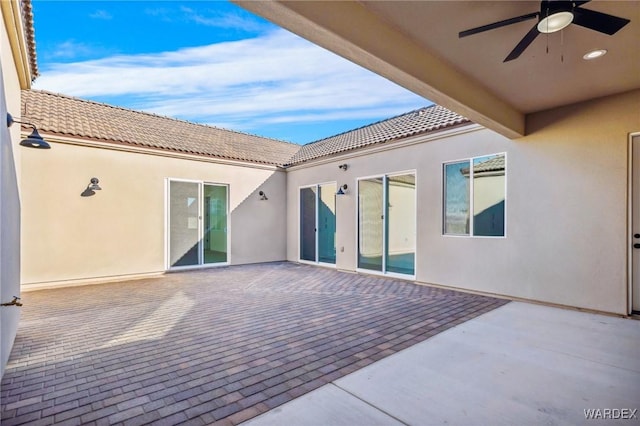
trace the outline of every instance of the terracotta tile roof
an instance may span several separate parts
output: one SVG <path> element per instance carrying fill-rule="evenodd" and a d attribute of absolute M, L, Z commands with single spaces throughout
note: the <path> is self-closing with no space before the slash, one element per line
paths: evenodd
<path fill-rule="evenodd" d="M 501 154 L 480 163 L 474 165 L 474 172 L 476 173 L 480 172 L 501 171 L 505 170 L 505 156 Z"/>
<path fill-rule="evenodd" d="M 35 35 L 33 14 L 31 0 L 21 0 L 21 8 L 24 28 L 25 30 L 25 39 L 27 46 L 32 80 L 36 78 L 39 75 L 37 63 Z"/>
<path fill-rule="evenodd" d="M 44 91 L 22 90 L 22 99 L 21 118 L 33 123 L 44 133 L 85 138 L 91 140 L 165 150 L 226 159 L 274 165 L 282 165 L 289 162 L 292 156 L 300 149 L 300 145 L 170 118 L 131 110 Z"/>
<path fill-rule="evenodd" d="M 382 143 L 453 127 L 458 125 L 470 123 L 470 120 L 439 105 L 435 105 L 419 109 L 388 119 L 334 136 L 304 145 L 293 157 L 287 165 L 294 165 L 318 158 L 375 144 Z"/>
<path fill-rule="evenodd" d="M 487 160 L 474 164 L 473 168 L 474 174 L 496 172 L 505 171 L 505 154 L 499 154 L 492 157 Z M 465 176 L 469 176 L 469 168 L 468 167 L 460 169 L 460 173 Z"/>

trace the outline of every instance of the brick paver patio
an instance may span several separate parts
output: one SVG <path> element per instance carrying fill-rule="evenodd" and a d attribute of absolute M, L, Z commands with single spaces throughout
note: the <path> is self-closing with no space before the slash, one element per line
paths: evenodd
<path fill-rule="evenodd" d="M 380 278 L 285 262 L 231 267 L 170 274 L 160 278 L 23 293 L 22 318 L 15 344 L 1 386 L 2 425 L 25 424 L 212 424 L 236 424 L 271 409 L 356 370 L 506 303 L 502 300 L 439 289 L 387 278 Z"/>

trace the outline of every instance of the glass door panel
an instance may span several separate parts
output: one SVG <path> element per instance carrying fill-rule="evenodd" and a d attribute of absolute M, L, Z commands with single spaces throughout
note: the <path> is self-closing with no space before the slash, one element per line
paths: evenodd
<path fill-rule="evenodd" d="M 360 268 L 378 271 L 382 271 L 383 236 L 383 224 L 384 220 L 383 215 L 383 177 L 363 180 L 358 181 L 358 235 L 359 239 L 358 244 L 358 267 Z"/>
<path fill-rule="evenodd" d="M 300 188 L 300 260 L 316 261 L 316 187 Z"/>
<path fill-rule="evenodd" d="M 204 184 L 203 193 L 204 223 L 203 246 L 203 256 L 205 264 L 227 262 L 227 187 L 225 186 Z"/>
<path fill-rule="evenodd" d="M 336 184 L 326 184 L 318 186 L 318 222 L 317 226 L 318 232 L 318 262 L 335 264 L 336 260 L 336 247 L 335 243 L 336 229 Z"/>
<path fill-rule="evenodd" d="M 387 177 L 387 208 L 386 271 L 410 275 L 414 275 L 416 232 L 416 210 L 415 187 L 415 174 L 391 176 Z"/>
<path fill-rule="evenodd" d="M 169 196 L 169 216 L 170 252 L 169 256 L 170 266 L 190 266 L 199 264 L 199 243 L 200 239 L 199 218 L 200 213 L 199 198 L 199 183 L 190 182 L 170 181 Z"/>

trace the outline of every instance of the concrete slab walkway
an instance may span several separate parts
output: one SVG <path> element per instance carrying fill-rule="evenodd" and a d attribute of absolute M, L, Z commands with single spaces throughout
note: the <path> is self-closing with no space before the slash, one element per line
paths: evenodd
<path fill-rule="evenodd" d="M 163 424 L 237 424 L 279 406 L 357 370 L 507 303 L 503 300 L 416 285 L 399 280 L 373 277 L 290 263 L 274 263 L 203 270 L 165 275 L 160 278 L 23 293 L 22 317 L 18 334 L 0 389 L 2 426 L 21 424 L 110 425 Z M 374 413 L 375 421 L 385 421 Z"/>
<path fill-rule="evenodd" d="M 446 425 L 517 425 L 640 424 L 640 321 L 593 314 L 523 303 L 512 302 L 337 380 L 319 389 L 247 422 L 245 426 L 290 425 Z"/>

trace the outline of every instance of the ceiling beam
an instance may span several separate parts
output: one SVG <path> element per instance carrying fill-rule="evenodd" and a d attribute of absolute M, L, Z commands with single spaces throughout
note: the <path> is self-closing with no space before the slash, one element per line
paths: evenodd
<path fill-rule="evenodd" d="M 231 0 L 240 6 L 304 38 L 376 73 L 434 102 L 465 116 L 473 121 L 512 139 L 523 136 L 525 132 L 525 115 L 490 92 L 479 83 L 472 80 L 406 36 L 390 26 L 371 12 L 362 4 L 352 1 L 325 2 L 321 1 L 271 1 Z"/>

